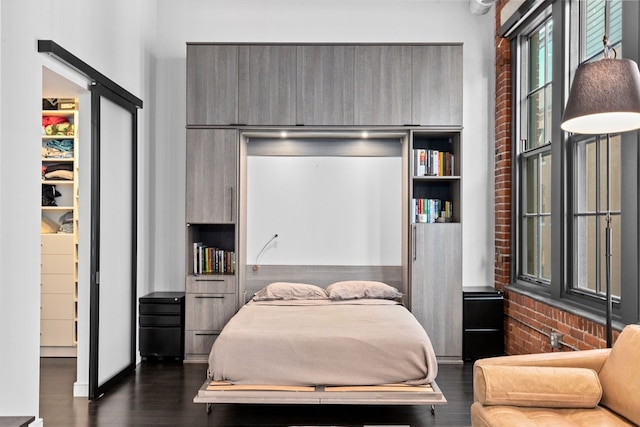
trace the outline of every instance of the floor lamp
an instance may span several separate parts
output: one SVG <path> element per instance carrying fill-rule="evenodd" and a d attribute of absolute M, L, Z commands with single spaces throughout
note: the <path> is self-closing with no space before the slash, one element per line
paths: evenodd
<path fill-rule="evenodd" d="M 607 38 L 605 35 L 603 42 L 605 47 L 603 59 L 593 62 L 581 64 L 576 71 L 563 117 L 561 127 L 564 131 L 581 134 L 607 135 L 607 146 L 609 146 L 609 137 L 611 133 L 620 133 L 640 129 L 640 72 L 636 62 L 626 59 L 616 59 L 614 49 L 614 57 L 610 58 Z M 605 243 L 606 271 L 606 338 L 607 348 L 612 346 L 611 248 L 611 217 L 607 203 Z M 609 181 L 609 159 L 607 159 L 607 184 Z"/>

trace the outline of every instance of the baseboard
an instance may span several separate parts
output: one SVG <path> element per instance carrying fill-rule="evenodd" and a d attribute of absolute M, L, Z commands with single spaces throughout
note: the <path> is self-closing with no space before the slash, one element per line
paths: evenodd
<path fill-rule="evenodd" d="M 73 386 L 73 396 L 76 397 L 88 397 L 88 384 L 75 382 Z"/>

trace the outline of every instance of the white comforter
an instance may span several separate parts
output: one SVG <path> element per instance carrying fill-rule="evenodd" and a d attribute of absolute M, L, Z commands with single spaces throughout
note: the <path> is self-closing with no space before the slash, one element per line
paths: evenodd
<path fill-rule="evenodd" d="M 319 300 L 251 302 L 242 307 L 227 324 L 214 344 L 209 357 L 209 368 L 212 379 L 239 384 L 310 385 L 375 385 L 393 383 L 430 384 L 437 376 L 437 362 L 429 337 L 414 316 L 401 304 L 388 300 L 362 300 L 344 301 Z"/>

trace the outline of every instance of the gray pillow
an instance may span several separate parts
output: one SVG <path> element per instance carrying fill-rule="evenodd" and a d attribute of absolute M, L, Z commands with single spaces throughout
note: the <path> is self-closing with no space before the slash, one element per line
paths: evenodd
<path fill-rule="evenodd" d="M 326 290 L 331 300 L 367 299 L 396 299 L 402 297 L 402 293 L 395 288 L 382 282 L 372 281 L 343 281 L 334 283 L 328 286 Z"/>
<path fill-rule="evenodd" d="M 303 300 L 328 299 L 328 295 L 324 289 L 314 285 L 309 284 L 285 282 L 274 282 L 263 288 L 254 294 L 253 299 L 255 301 L 284 300 Z"/>

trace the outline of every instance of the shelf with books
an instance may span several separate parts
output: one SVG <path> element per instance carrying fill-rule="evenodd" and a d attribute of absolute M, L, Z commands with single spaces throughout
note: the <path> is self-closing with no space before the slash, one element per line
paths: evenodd
<path fill-rule="evenodd" d="M 188 252 L 187 267 L 190 275 L 214 275 L 218 274 L 229 275 L 234 275 L 236 271 L 235 228 L 235 224 L 187 224 L 187 243 L 189 248 Z"/>
<path fill-rule="evenodd" d="M 460 222 L 460 186 L 461 182 L 460 153 L 460 135 L 458 131 L 433 133 L 425 132 L 413 132 L 410 160 L 411 178 L 411 196 L 410 219 L 411 223 L 433 223 Z"/>

